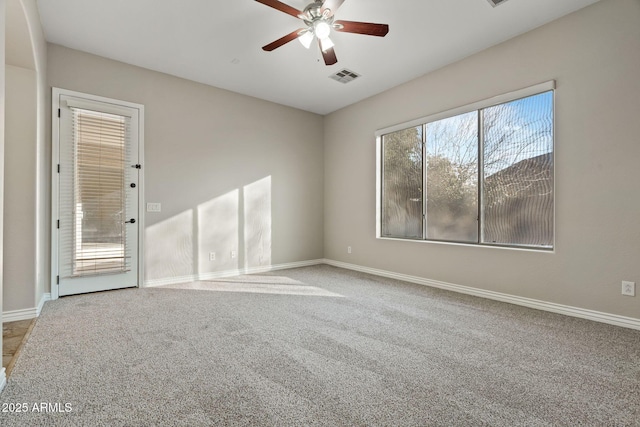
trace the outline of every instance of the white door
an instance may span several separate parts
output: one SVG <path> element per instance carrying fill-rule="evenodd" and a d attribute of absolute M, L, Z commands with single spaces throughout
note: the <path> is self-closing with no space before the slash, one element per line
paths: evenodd
<path fill-rule="evenodd" d="M 57 210 L 56 237 L 57 252 L 56 257 L 58 296 L 100 291 L 138 286 L 139 202 L 139 141 L 140 109 L 95 98 L 54 89 L 54 103 L 58 109 L 58 146 L 57 189 L 52 196 L 57 198 Z"/>

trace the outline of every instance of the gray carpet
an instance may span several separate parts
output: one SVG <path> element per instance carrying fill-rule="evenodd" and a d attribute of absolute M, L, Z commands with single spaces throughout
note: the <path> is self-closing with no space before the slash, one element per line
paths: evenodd
<path fill-rule="evenodd" d="M 62 298 L 46 304 L 1 396 L 2 410 L 10 403 L 27 403 L 27 413 L 0 413 L 0 426 L 70 425 L 91 426 L 325 425 L 330 426 L 388 425 L 407 426 L 525 426 L 568 425 L 609 426 L 640 425 L 640 332 L 324 266 L 317 266 L 262 275 L 152 289 L 133 289 Z M 55 413 L 33 411 L 33 405 L 42 403 Z"/>

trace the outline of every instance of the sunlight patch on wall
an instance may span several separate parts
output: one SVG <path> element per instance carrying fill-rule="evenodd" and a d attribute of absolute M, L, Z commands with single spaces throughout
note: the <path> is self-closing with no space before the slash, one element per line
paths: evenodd
<path fill-rule="evenodd" d="M 203 279 L 210 279 L 212 274 L 222 273 L 239 274 L 257 267 L 269 267 L 272 263 L 272 201 L 271 176 L 269 176 L 199 204 L 196 208 L 184 212 L 147 228 L 146 233 L 145 252 L 146 280 L 164 280 L 174 278 L 185 281 Z"/>
<path fill-rule="evenodd" d="M 247 268 L 261 266 L 267 266 L 271 264 L 271 245 L 272 241 L 271 236 L 272 231 L 271 224 L 272 220 L 271 215 L 271 175 L 244 187 L 243 191 L 244 203 L 244 267 Z"/>
<path fill-rule="evenodd" d="M 235 270 L 239 268 L 239 190 L 234 190 L 198 206 L 197 228 L 198 244 L 198 273 L 204 273 L 216 271 Z M 216 252 L 216 260 L 211 262 L 208 255 L 212 252 Z M 235 251 L 235 257 L 231 256 L 231 251 Z"/>
<path fill-rule="evenodd" d="M 194 240 L 193 227 L 193 210 L 187 210 L 166 220 L 145 228 L 145 253 L 146 279 L 150 280 L 171 277 L 190 276 L 194 274 L 193 244 Z"/>

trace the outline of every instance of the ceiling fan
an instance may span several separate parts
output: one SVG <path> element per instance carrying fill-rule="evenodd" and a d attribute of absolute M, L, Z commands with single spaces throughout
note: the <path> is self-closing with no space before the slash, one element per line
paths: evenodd
<path fill-rule="evenodd" d="M 255 0 L 261 3 L 300 19 L 306 24 L 306 28 L 300 28 L 261 48 L 266 51 L 272 51 L 297 38 L 308 50 L 314 39 L 318 40 L 324 61 L 327 66 L 337 63 L 337 58 L 333 48 L 334 44 L 329 37 L 332 30 L 353 33 L 383 37 L 388 33 L 390 27 L 386 24 L 381 24 L 339 20 L 335 20 L 335 13 L 345 0 L 316 0 L 306 6 L 302 12 L 277 0 Z"/>

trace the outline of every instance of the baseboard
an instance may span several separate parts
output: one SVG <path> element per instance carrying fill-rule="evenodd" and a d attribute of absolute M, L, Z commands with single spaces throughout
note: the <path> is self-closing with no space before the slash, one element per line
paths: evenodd
<path fill-rule="evenodd" d="M 6 372 L 4 367 L 3 367 L 1 368 L 0 369 L 0 393 L 2 392 L 5 387 L 7 383 L 7 381 Z"/>
<path fill-rule="evenodd" d="M 37 307 L 32 307 L 34 308 L 23 309 L 8 311 L 2 313 L 2 319 L 3 323 L 24 320 L 32 319 L 38 316 L 38 311 Z"/>
<path fill-rule="evenodd" d="M 26 320 L 35 318 L 39 316 L 44 305 L 44 303 L 51 300 L 51 293 L 45 293 L 41 298 L 39 303 L 37 307 L 8 311 L 2 313 L 2 321 L 6 323 L 15 321 Z"/>
<path fill-rule="evenodd" d="M 37 308 L 36 309 L 36 317 L 39 317 L 42 310 L 44 306 L 45 302 L 50 301 L 51 299 L 51 293 L 46 293 L 42 296 Z"/>
<path fill-rule="evenodd" d="M 184 276 L 180 276 L 158 279 L 152 279 L 144 281 L 143 287 L 154 287 L 184 283 L 189 283 L 198 280 L 196 275 L 188 275 Z"/>
<path fill-rule="evenodd" d="M 154 287 L 184 283 L 203 280 L 213 280 L 228 277 L 232 277 L 247 274 L 256 274 L 274 271 L 318 265 L 325 262 L 321 259 L 312 260 L 288 263 L 264 266 L 251 267 L 240 269 L 228 270 L 217 272 L 210 272 L 193 275 L 147 280 L 144 283 L 144 287 Z"/>
<path fill-rule="evenodd" d="M 628 317 L 586 309 L 517 296 L 465 286 L 443 282 L 382 270 L 326 259 L 324 263 L 332 266 L 366 273 L 378 276 L 385 277 L 466 294 L 541 310 L 594 321 L 633 329 L 640 330 L 640 319 Z"/>

